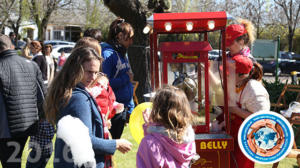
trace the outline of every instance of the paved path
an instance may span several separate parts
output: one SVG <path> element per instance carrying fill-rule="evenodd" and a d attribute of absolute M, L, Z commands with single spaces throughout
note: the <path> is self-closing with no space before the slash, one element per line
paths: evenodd
<path fill-rule="evenodd" d="M 288 83 L 291 83 L 291 79 L 290 75 L 284 74 L 280 76 L 279 75 L 279 79 L 282 83 L 286 83 L 286 80 L 288 80 Z M 270 73 L 271 74 L 266 73 L 263 77 L 263 79 L 269 82 L 274 82 L 275 80 L 275 76 L 274 76 Z"/>

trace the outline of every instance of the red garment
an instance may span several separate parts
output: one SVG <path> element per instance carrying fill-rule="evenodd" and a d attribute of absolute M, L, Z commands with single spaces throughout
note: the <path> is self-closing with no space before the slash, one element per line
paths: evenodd
<path fill-rule="evenodd" d="M 238 141 L 238 132 L 241 125 L 244 120 L 244 119 L 238 116 L 233 114 L 234 115 L 232 115 L 234 119 L 231 120 L 231 135 L 233 136 L 234 140 L 234 147 L 233 156 L 236 158 L 232 158 L 231 156 L 231 168 L 237 168 L 233 159 L 235 159 L 238 165 L 238 168 L 254 168 L 254 162 L 248 159 L 242 152 L 239 146 Z"/>
<path fill-rule="evenodd" d="M 63 66 L 66 61 L 66 57 L 64 56 L 59 56 L 59 59 L 58 66 L 61 66 L 59 67 Z"/>
<path fill-rule="evenodd" d="M 115 94 L 114 93 L 110 85 L 109 84 L 107 90 L 103 88 L 102 89 L 101 93 L 95 98 L 96 100 L 97 105 L 101 108 L 101 112 L 105 117 L 107 114 L 109 109 L 109 114 L 106 119 L 106 116 L 105 119 L 110 120 L 116 113 L 116 111 L 114 107 L 113 109 L 113 104 L 116 100 Z M 98 83 L 96 86 L 100 87 L 100 85 Z"/>
<path fill-rule="evenodd" d="M 103 127 L 104 139 L 110 139 L 109 136 L 109 131 L 107 127 L 106 122 L 105 115 L 100 113 L 101 119 L 102 119 Z M 105 155 L 104 158 L 105 159 L 104 164 L 104 168 L 112 168 L 112 155 Z M 89 90 L 90 95 L 93 97 L 95 96 L 93 95 L 97 93 L 94 93 L 98 91 L 97 89 L 95 92 L 95 89 L 93 94 L 93 91 Z M 99 111 L 101 111 L 102 113 L 102 108 L 101 110 L 99 104 L 96 99 L 96 102 L 98 106 L 97 106 Z M 100 88 L 100 85 L 96 86 Z M 104 90 L 106 89 L 102 89 L 100 90 Z M 109 87 L 110 89 L 110 86 Z"/>
<path fill-rule="evenodd" d="M 241 150 L 239 145 L 238 142 L 238 135 L 239 129 L 244 120 L 244 119 L 234 114 L 232 114 L 231 121 L 231 135 L 233 136 L 234 140 L 234 147 L 233 156 L 236 158 L 231 157 L 231 168 L 254 168 L 254 165 L 255 163 L 246 157 Z M 243 92 L 244 88 L 243 89 L 239 99 L 239 102 L 237 102 L 238 107 L 241 108 L 240 100 Z M 236 164 L 234 160 L 232 159 L 235 159 L 237 163 L 238 167 L 236 167 Z"/>

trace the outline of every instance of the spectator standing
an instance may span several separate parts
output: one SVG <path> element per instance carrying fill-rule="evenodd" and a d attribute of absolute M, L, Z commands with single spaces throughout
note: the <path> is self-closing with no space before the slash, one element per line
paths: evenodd
<path fill-rule="evenodd" d="M 45 57 L 47 66 L 47 78 L 48 84 L 49 86 L 54 78 L 56 72 L 57 64 L 56 60 L 53 57 L 51 53 L 52 51 L 52 46 L 51 44 L 47 44 L 43 46 L 43 48 L 42 52 L 44 57 Z"/>
<path fill-rule="evenodd" d="M 17 45 L 16 38 L 16 34 L 14 32 L 10 32 L 9 35 L 9 37 L 12 43 L 14 48 L 12 49 L 16 49 Z"/>
<path fill-rule="evenodd" d="M 55 79 L 50 87 L 49 93 L 46 99 L 46 113 L 49 119 L 52 123 L 56 123 L 60 119 L 68 115 L 78 118 L 88 127 L 92 145 L 95 155 L 97 168 L 101 168 L 105 167 L 105 155 L 114 153 L 116 149 L 124 153 L 128 152 L 131 148 L 131 143 L 124 139 L 112 140 L 104 139 L 104 130 L 103 126 L 104 122 L 99 110 L 93 98 L 87 90 L 87 89 L 95 79 L 99 71 L 101 63 L 101 57 L 95 49 L 88 47 L 81 47 L 79 48 L 75 48 L 71 55 L 70 55 L 62 69 Z M 74 167 L 74 161 L 68 159 L 73 155 L 70 152 L 66 153 L 66 143 L 61 139 L 57 137 L 55 145 L 55 157 L 61 161 L 54 163 L 54 168 L 59 168 Z"/>
<path fill-rule="evenodd" d="M 101 72 L 99 72 L 96 78 L 91 84 L 89 87 L 86 87 L 87 91 L 92 95 L 96 102 L 101 113 L 104 122 L 103 126 L 104 130 L 104 139 L 110 139 L 109 132 L 109 130 L 108 130 L 111 126 L 110 120 L 112 115 L 113 116 L 116 112 L 114 110 L 113 105 L 115 102 L 115 96 L 110 86 L 109 85 L 107 77 Z M 90 47 L 96 50 L 99 55 L 101 55 L 101 48 L 99 44 L 99 41 L 92 37 L 84 37 L 77 41 L 77 42 L 74 48 L 85 47 Z M 106 154 L 105 157 L 105 168 L 109 168 L 113 166 L 112 157 L 111 155 Z M 101 68 L 98 70 L 101 71 Z M 123 109 L 121 109 L 122 113 Z M 121 107 L 124 108 L 124 106 Z M 102 56 L 101 59 L 102 61 Z"/>
<path fill-rule="evenodd" d="M 191 124 L 192 122 L 192 115 L 188 100 L 185 94 L 182 90 L 172 86 L 168 86 L 157 91 L 153 101 L 153 107 L 149 115 L 149 110 L 144 111 L 144 120 L 145 118 L 144 131 L 145 136 L 141 142 L 137 153 L 136 166 L 138 168 L 154 168 L 158 167 L 169 168 L 190 167 L 190 162 L 194 159 L 198 159 L 199 157 L 196 153 L 195 138 L 195 134 Z"/>
<path fill-rule="evenodd" d="M 25 46 L 22 50 L 22 56 L 30 60 L 32 60 L 33 56 L 32 57 L 30 49 L 31 41 L 29 38 L 26 38 L 25 41 L 26 41 L 26 45 Z"/>
<path fill-rule="evenodd" d="M 36 41 L 32 41 L 31 44 L 31 51 L 33 55 L 33 59 L 32 60 L 36 62 L 40 68 L 40 69 L 42 73 L 45 84 L 50 85 L 50 84 L 54 77 L 56 70 L 57 64 L 51 54 L 52 50 L 52 45 L 48 44 L 47 43 L 44 47 L 40 42 Z"/>
<path fill-rule="evenodd" d="M 26 164 L 26 168 L 39 168 L 46 167 L 48 161 L 51 156 L 53 149 L 52 140 L 55 131 L 53 126 L 46 120 L 43 118 L 46 116 L 42 116 L 42 117 L 39 121 L 38 126 L 38 130 L 37 134 L 30 137 L 29 148 L 33 148 L 30 153 Z M 54 59 L 51 54 L 52 49 L 52 45 L 48 44 L 43 47 L 40 42 L 34 40 L 31 44 L 31 50 L 34 55 L 33 59 L 38 65 L 41 71 L 43 76 L 44 82 L 48 86 L 49 86 L 54 77 L 56 70 L 56 63 Z M 42 54 L 41 56 L 40 48 L 42 47 Z M 35 160 L 31 158 L 37 158 Z M 41 98 L 44 99 L 44 96 Z"/>
<path fill-rule="evenodd" d="M 66 59 L 65 52 L 63 51 L 62 50 L 61 54 L 58 59 L 58 70 L 61 70 L 62 68 L 62 67 L 66 61 L 67 57 Z"/>
<path fill-rule="evenodd" d="M 42 52 L 42 44 L 38 41 L 32 41 L 30 46 L 30 50 L 33 56 L 32 60 L 35 62 L 36 62 L 40 69 L 42 73 L 43 79 L 46 85 L 47 83 L 47 67 L 46 60 L 43 55 Z"/>
<path fill-rule="evenodd" d="M 121 137 L 124 127 L 126 120 L 128 120 L 131 113 L 135 106 L 133 100 L 133 87 L 131 82 L 133 81 L 133 75 L 127 56 L 127 50 L 129 46 L 133 43 L 133 39 L 134 33 L 132 26 L 123 19 L 119 18 L 112 22 L 110 26 L 108 38 L 108 42 L 101 43 L 102 50 L 102 54 L 104 59 L 103 66 L 103 71 L 107 76 L 109 78 L 109 82 L 115 94 L 117 102 L 124 104 L 124 112 L 115 115 L 111 120 L 112 126 L 110 130 L 113 139 L 117 139 Z"/>
<path fill-rule="evenodd" d="M 42 79 L 42 75 L 37 65 L 31 61 L 19 56 L 13 48 L 10 38 L 7 36 L 0 34 L 0 152 L 0 159 L 3 167 L 21 168 L 21 156 L 28 136 L 37 134 L 37 123 L 42 111 L 41 109 L 43 101 L 40 99 L 40 95 L 44 94 L 46 90 Z M 17 147 L 20 150 L 16 150 Z"/>

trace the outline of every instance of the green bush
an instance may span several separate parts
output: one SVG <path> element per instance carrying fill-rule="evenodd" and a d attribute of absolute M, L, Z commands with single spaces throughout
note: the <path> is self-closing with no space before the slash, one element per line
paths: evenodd
<path fill-rule="evenodd" d="M 273 82 L 269 82 L 265 80 L 263 80 L 263 83 L 265 87 L 269 94 L 270 102 L 273 103 L 277 103 L 277 101 L 285 85 L 286 84 L 280 81 L 281 80 Z M 291 102 L 296 100 L 298 92 L 291 92 L 287 91 L 284 96 L 286 101 L 286 104 L 289 105 L 290 103 Z M 271 110 L 273 110 L 272 108 Z"/>

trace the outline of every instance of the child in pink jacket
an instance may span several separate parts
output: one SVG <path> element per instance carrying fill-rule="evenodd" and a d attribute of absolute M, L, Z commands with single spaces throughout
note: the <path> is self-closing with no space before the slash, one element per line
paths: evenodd
<path fill-rule="evenodd" d="M 150 115 L 146 110 L 144 113 L 144 118 L 146 122 L 144 125 L 144 130 L 145 136 L 141 142 L 137 153 L 136 166 L 139 168 L 152 168 L 156 167 L 171 168 L 188 168 L 192 159 L 197 159 L 200 157 L 196 154 L 195 141 L 195 135 L 191 125 L 192 115 L 188 99 L 183 91 L 173 86 L 168 86 L 157 91 L 153 101 L 153 107 Z"/>

